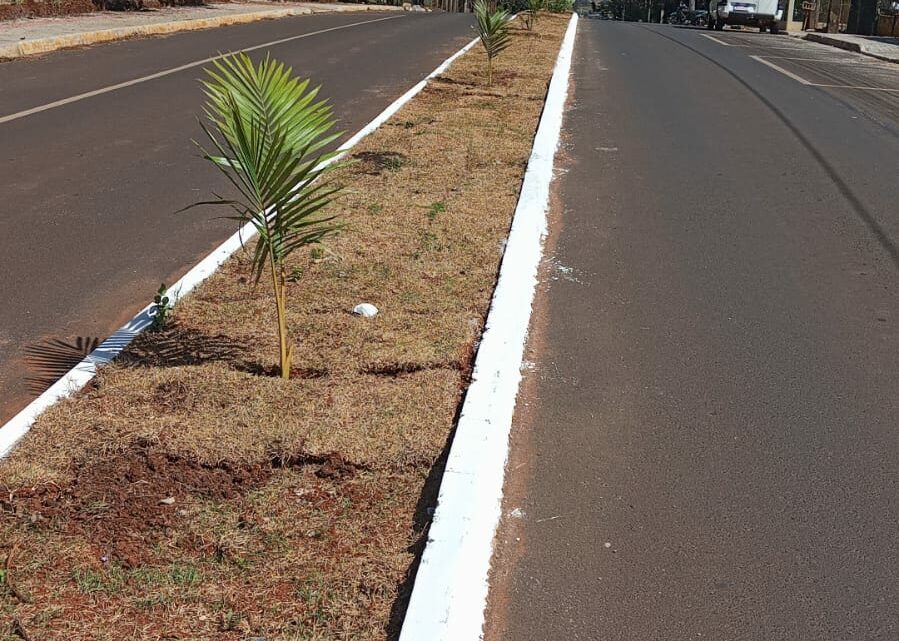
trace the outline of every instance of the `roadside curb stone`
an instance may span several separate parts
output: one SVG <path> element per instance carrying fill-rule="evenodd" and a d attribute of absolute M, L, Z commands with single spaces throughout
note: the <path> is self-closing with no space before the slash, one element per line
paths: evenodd
<path fill-rule="evenodd" d="M 836 47 L 855 52 L 889 62 L 899 63 L 899 44 L 869 40 L 863 37 L 849 36 L 842 34 L 832 34 L 809 32 L 801 36 L 806 40 Z"/>

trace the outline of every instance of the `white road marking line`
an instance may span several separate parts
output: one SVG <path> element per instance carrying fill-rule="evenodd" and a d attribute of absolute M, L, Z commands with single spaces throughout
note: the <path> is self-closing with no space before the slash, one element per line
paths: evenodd
<path fill-rule="evenodd" d="M 811 85 L 812 83 L 797 75 L 771 62 L 766 60 L 760 56 L 754 55 L 749 56 L 749 57 L 771 68 L 796 81 L 804 85 Z"/>
<path fill-rule="evenodd" d="M 0 117 L 0 124 L 8 122 L 55 108 L 145 82 L 163 77 L 206 64 L 226 56 L 234 52 L 228 52 L 165 70 L 145 76 L 87 92 L 18 112 Z M 330 32 L 367 24 L 405 17 L 401 15 L 368 20 L 297 35 L 238 50 L 240 52 L 248 52 Z"/>
<path fill-rule="evenodd" d="M 859 90 L 893 92 L 899 93 L 899 88 L 888 88 L 864 86 L 842 85 L 808 83 L 809 86 L 828 88 L 835 88 Z"/>
<path fill-rule="evenodd" d="M 795 46 L 770 46 L 759 43 L 748 43 L 737 41 L 728 42 L 710 34 L 701 33 L 698 35 L 709 39 L 723 46 L 731 47 L 744 48 L 776 49 L 779 50 L 795 50 L 801 48 L 803 45 Z"/>
<path fill-rule="evenodd" d="M 766 50 L 776 50 L 795 51 L 803 49 L 807 45 L 801 44 L 797 46 L 774 46 L 762 45 L 750 44 L 748 45 L 739 45 L 749 48 L 756 48 Z M 803 42 L 808 42 L 806 41 L 800 41 Z"/>
<path fill-rule="evenodd" d="M 730 46 L 735 46 L 720 39 L 710 34 L 700 33 L 700 35 L 713 41 L 723 46 L 732 47 Z M 747 46 L 745 45 L 736 45 L 739 46 Z"/>
<path fill-rule="evenodd" d="M 872 87 L 870 86 L 844 85 L 817 83 L 812 82 L 801 77 L 765 59 L 761 56 L 753 55 L 749 57 L 763 64 L 804 85 L 823 88 L 835 88 L 872 91 L 893 92 L 899 92 L 899 88 Z"/>
<path fill-rule="evenodd" d="M 771 56 L 765 55 L 764 58 L 770 59 L 796 61 L 802 61 L 838 64 L 865 64 L 866 66 L 887 69 L 895 69 L 895 63 L 880 62 L 866 57 L 854 58 L 832 59 L 805 58 L 782 56 Z"/>

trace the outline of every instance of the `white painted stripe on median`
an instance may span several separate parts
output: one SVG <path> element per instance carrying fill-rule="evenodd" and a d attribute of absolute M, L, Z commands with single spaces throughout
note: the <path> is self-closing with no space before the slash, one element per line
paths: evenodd
<path fill-rule="evenodd" d="M 5 457 L 15 445 L 30 429 L 39 415 L 60 400 L 73 394 L 86 385 L 96 373 L 98 366 L 109 363 L 121 353 L 135 337 L 151 326 L 153 305 L 149 304 L 71 370 L 0 428 L 0 458 Z M 189 293 L 213 273 L 248 240 L 252 239 L 256 232 L 252 224 L 248 223 L 207 256 L 170 287 L 169 295 L 173 304 Z M 445 71 L 453 61 L 470 49 L 478 40 L 474 39 L 446 60 L 427 76 L 392 103 L 339 148 L 342 153 L 328 162 L 336 162 L 360 141 L 379 127 L 423 89 L 431 79 Z"/>
<path fill-rule="evenodd" d="M 754 55 L 749 56 L 749 57 L 769 67 L 794 80 L 804 85 L 810 85 L 811 83 L 803 78 L 767 60 L 760 56 Z"/>
<path fill-rule="evenodd" d="M 836 84 L 816 83 L 805 79 L 765 59 L 765 57 L 752 55 L 751 58 L 806 86 L 822 88 L 827 88 L 870 91 L 894 93 L 899 93 L 899 88 L 865 86 L 857 85 L 844 85 Z M 813 61 L 819 62 L 817 59 Z M 783 58 L 788 60 L 790 58 Z"/>
<path fill-rule="evenodd" d="M 731 47 L 732 46 L 749 46 L 747 45 L 734 45 L 730 43 L 724 41 L 712 35 L 708 34 L 700 33 L 700 35 L 713 41 L 723 46 Z"/>
<path fill-rule="evenodd" d="M 809 86 L 825 88 L 847 89 L 856 90 L 882 92 L 892 92 L 894 93 L 899 92 L 899 88 L 874 87 L 868 86 L 846 85 L 827 84 L 811 83 L 807 83 Z"/>
<path fill-rule="evenodd" d="M 234 52 L 230 52 L 206 58 L 144 76 L 80 94 L 0 117 L 0 124 L 100 95 L 163 77 L 203 65 L 226 56 Z M 242 49 L 238 52 L 249 52 L 286 43 L 297 40 L 357 26 L 405 17 L 400 15 L 357 22 L 280 39 Z"/>
<path fill-rule="evenodd" d="M 578 18 L 573 14 L 559 53 L 517 205 L 485 329 L 440 488 L 438 503 L 403 625 L 399 641 L 476 641 L 481 638 L 495 532 L 500 518 L 509 437 L 520 380 L 522 362 L 542 252 L 554 162 L 561 129 Z"/>
<path fill-rule="evenodd" d="M 830 59 L 822 58 L 808 58 L 784 56 L 772 56 L 766 55 L 761 57 L 767 59 L 810 62 L 834 64 L 865 64 L 879 66 L 890 69 L 892 67 L 886 63 L 882 63 L 862 57 L 856 58 Z"/>

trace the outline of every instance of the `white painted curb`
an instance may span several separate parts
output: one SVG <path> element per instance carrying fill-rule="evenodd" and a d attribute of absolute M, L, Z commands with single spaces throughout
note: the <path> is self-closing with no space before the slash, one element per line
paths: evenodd
<path fill-rule="evenodd" d="M 559 53 L 524 180 L 481 344 L 442 480 L 437 505 L 400 636 L 400 641 L 475 641 L 481 639 L 488 588 L 488 577 L 496 528 L 499 523 L 509 436 L 521 375 L 520 371 L 541 258 L 555 154 L 558 146 L 578 17 L 573 13 Z"/>
<path fill-rule="evenodd" d="M 110 362 L 122 352 L 134 338 L 147 329 L 152 323 L 154 305 L 150 303 L 71 370 L 0 428 L 0 458 L 5 457 L 15 445 L 29 430 L 39 415 L 60 400 L 75 393 L 87 384 L 97 372 L 97 367 Z M 248 223 L 197 264 L 168 289 L 171 305 L 190 292 L 211 275 L 235 252 L 256 233 L 255 227 Z M 376 130 L 415 96 L 422 91 L 431 79 L 442 73 L 460 56 L 469 50 L 478 40 L 474 39 L 446 60 L 427 76 L 397 99 L 340 147 L 341 153 L 328 162 L 334 162 L 345 156 L 347 152 L 364 138 Z"/>

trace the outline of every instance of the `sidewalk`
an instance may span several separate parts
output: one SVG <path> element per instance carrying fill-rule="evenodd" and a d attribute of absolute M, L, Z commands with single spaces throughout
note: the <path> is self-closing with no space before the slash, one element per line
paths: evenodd
<path fill-rule="evenodd" d="M 860 53 L 891 62 L 899 63 L 899 38 L 891 37 L 863 36 L 846 34 L 808 32 L 801 35 L 806 40 L 825 44 Z"/>
<path fill-rule="evenodd" d="M 236 2 L 232 3 L 216 3 L 198 7 L 179 7 L 137 12 L 99 12 L 72 16 L 17 20 L 0 23 L 0 58 L 14 58 L 68 47 L 88 45 L 131 37 L 162 34 L 306 14 L 354 11 L 398 11 L 401 7 L 381 5 L 306 3 Z"/>

